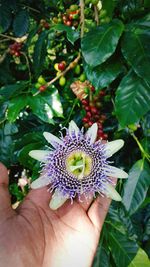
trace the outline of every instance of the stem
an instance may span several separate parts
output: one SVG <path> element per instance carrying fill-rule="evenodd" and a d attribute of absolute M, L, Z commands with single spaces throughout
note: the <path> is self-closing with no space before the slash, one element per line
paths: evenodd
<path fill-rule="evenodd" d="M 0 34 L 0 36 L 5 37 L 7 39 L 12 40 L 16 42 L 20 42 L 18 43 L 22 42 L 21 43 L 25 41 L 27 39 L 27 35 L 25 35 L 19 38 L 19 37 L 16 38 L 8 35 L 2 34 Z"/>
<path fill-rule="evenodd" d="M 74 101 L 70 112 L 68 118 L 65 123 L 64 126 L 67 125 L 70 120 L 72 114 L 75 107 L 78 102 L 78 101 L 77 97 Z"/>
<path fill-rule="evenodd" d="M 94 5 L 94 11 L 95 19 L 97 26 L 99 25 L 99 21 L 98 10 L 97 5 Z"/>
<path fill-rule="evenodd" d="M 84 0 L 80 0 L 80 11 L 81 13 L 80 18 L 81 32 L 80 37 L 82 38 L 84 34 L 84 27 L 85 23 L 84 10 Z"/>
<path fill-rule="evenodd" d="M 46 84 L 47 87 L 54 83 L 56 81 L 62 76 L 63 76 L 69 71 L 73 68 L 74 68 L 75 64 L 76 66 L 78 62 L 79 61 L 81 56 L 80 53 L 79 53 L 77 57 L 76 59 L 75 57 L 75 60 L 71 62 L 68 66 L 64 71 L 60 72 L 60 74 Z M 41 92 L 39 91 L 37 92 L 32 96 L 35 96 L 39 94 Z"/>
<path fill-rule="evenodd" d="M 150 155 L 146 152 L 141 144 L 138 139 L 135 135 L 134 133 L 130 132 L 131 135 L 136 142 L 141 152 L 148 161 L 150 162 Z"/>
<path fill-rule="evenodd" d="M 8 48 L 0 58 L 0 64 L 4 61 L 6 57 L 9 52 L 9 50 Z"/>
<path fill-rule="evenodd" d="M 28 8 L 28 9 L 38 13 L 42 13 L 40 11 L 31 7 L 27 5 L 22 4 L 22 6 Z"/>
<path fill-rule="evenodd" d="M 31 73 L 29 61 L 27 55 L 23 52 L 20 53 L 25 57 L 27 66 L 28 68 L 29 76 L 30 84 L 31 82 L 32 77 Z"/>

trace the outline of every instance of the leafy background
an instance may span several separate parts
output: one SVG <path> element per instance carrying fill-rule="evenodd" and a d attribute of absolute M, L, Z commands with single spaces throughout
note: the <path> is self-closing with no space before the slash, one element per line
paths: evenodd
<path fill-rule="evenodd" d="M 106 120 L 104 124 L 104 132 L 108 134 L 108 140 L 120 138 L 125 140 L 124 149 L 113 157 L 114 162 L 129 173 L 129 178 L 125 181 L 119 181 L 117 188 L 122 196 L 122 203 L 112 203 L 104 225 L 101 238 L 93 265 L 95 267 L 150 267 L 150 192 L 149 188 L 150 182 L 150 158 L 149 154 L 150 148 L 150 70 L 149 66 L 150 58 L 149 46 L 150 42 L 150 11 L 149 0 L 101 0 L 95 5 L 90 1 L 85 1 L 85 30 L 83 38 L 80 37 L 80 22 L 76 28 L 64 25 L 60 19 L 60 13 L 64 14 L 71 4 L 82 4 L 77 1 L 36 1 L 32 0 L 20 1 L 1 0 L 0 17 L 0 143 L 0 160 L 10 169 L 10 189 L 13 204 L 22 200 L 28 191 L 28 186 L 20 187 L 18 183 L 19 179 L 25 176 L 34 180 L 38 175 L 40 165 L 28 157 L 28 151 L 43 148 L 46 144 L 42 136 L 42 131 L 59 132 L 61 126 L 67 126 L 70 119 L 74 119 L 82 127 L 85 114 L 81 101 L 73 94 L 69 86 L 72 82 L 79 79 L 78 75 L 71 69 L 65 74 L 66 82 L 63 87 L 59 84 L 58 80 L 48 87 L 46 91 L 36 94 L 37 90 L 34 85 L 41 74 L 47 82 L 51 81 L 56 75 L 54 64 L 63 60 L 69 65 L 77 56 L 80 50 L 81 56 L 79 63 L 82 71 L 95 88 L 97 96 L 102 90 L 105 94 L 102 103 L 102 114 L 106 115 Z M 22 42 L 21 54 L 17 57 L 11 55 L 9 47 L 13 42 Z M 94 14 L 95 9 L 99 14 L 99 25 L 96 25 Z M 48 23 L 49 27 L 42 28 L 41 23 L 43 19 Z M 54 24 L 54 18 L 58 19 Z"/>

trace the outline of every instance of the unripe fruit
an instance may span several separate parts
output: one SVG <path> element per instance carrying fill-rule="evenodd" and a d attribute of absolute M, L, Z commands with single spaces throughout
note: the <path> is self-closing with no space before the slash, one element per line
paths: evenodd
<path fill-rule="evenodd" d="M 100 0 L 91 0 L 91 2 L 93 5 L 97 5 L 99 1 Z"/>
<path fill-rule="evenodd" d="M 106 16 L 107 12 L 107 10 L 103 9 L 102 10 L 101 8 L 99 17 L 102 18 Z"/>
<path fill-rule="evenodd" d="M 36 89 L 39 89 L 41 85 L 40 83 L 36 83 L 35 86 Z"/>
<path fill-rule="evenodd" d="M 87 95 L 89 92 L 89 87 L 85 87 L 84 90 L 84 91 Z"/>
<path fill-rule="evenodd" d="M 82 73 L 79 78 L 80 81 L 83 82 L 86 80 L 86 76 L 85 73 Z"/>
<path fill-rule="evenodd" d="M 70 11 L 74 11 L 78 10 L 78 5 L 74 5 L 76 4 L 70 6 Z"/>
<path fill-rule="evenodd" d="M 79 75 L 81 71 L 81 68 L 79 64 L 77 65 L 76 66 L 74 70 L 75 74 Z"/>
<path fill-rule="evenodd" d="M 59 84 L 60 86 L 64 86 L 66 82 L 66 78 L 63 76 L 61 76 L 59 80 Z"/>
<path fill-rule="evenodd" d="M 45 79 L 42 77 L 42 74 L 38 79 L 38 83 L 42 85 L 45 85 L 46 83 Z"/>
<path fill-rule="evenodd" d="M 54 65 L 54 69 L 57 71 L 59 71 L 58 67 L 58 63 L 55 63 Z"/>
<path fill-rule="evenodd" d="M 136 131 L 137 129 L 137 125 L 135 124 L 131 124 L 127 126 L 129 127 L 128 128 L 132 130 L 132 131 Z"/>

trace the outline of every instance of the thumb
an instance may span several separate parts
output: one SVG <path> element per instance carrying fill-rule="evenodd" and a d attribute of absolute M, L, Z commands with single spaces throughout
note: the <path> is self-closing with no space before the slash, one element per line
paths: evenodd
<path fill-rule="evenodd" d="M 10 195 L 8 189 L 8 172 L 5 166 L 1 163 L 0 164 L 0 222 L 1 222 L 6 219 L 6 218 L 14 213 L 13 209 L 12 211 Z"/>

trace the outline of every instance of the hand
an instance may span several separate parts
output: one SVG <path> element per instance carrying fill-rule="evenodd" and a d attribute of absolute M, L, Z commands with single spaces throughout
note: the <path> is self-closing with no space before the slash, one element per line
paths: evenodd
<path fill-rule="evenodd" d="M 74 267 L 90 267 L 92 263 L 95 254 L 104 220 L 110 204 L 110 199 L 101 197 L 99 196 L 93 203 L 91 199 L 88 203 L 76 201 L 71 205 L 69 200 L 60 208 L 56 211 L 50 210 L 49 203 L 51 196 L 46 187 L 41 189 L 31 190 L 20 206 L 15 210 L 12 209 L 8 189 L 8 178 L 7 171 L 4 165 L 0 164 L 0 266 L 3 267 Z"/>

